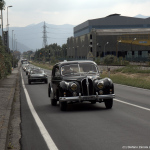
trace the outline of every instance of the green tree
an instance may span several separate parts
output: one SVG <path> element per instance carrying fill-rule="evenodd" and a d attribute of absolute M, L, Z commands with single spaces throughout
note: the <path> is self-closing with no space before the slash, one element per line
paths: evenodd
<path fill-rule="evenodd" d="M 110 55 L 108 55 L 104 57 L 104 64 L 109 65 L 110 65 L 114 64 L 116 60 L 116 56 Z"/>
<path fill-rule="evenodd" d="M 3 78 L 5 78 L 7 75 L 11 73 L 12 63 L 12 54 L 7 53 L 4 46 L 3 47 L 2 41 L 0 36 L 0 79 Z"/>
<path fill-rule="evenodd" d="M 0 10 L 3 10 L 5 7 L 5 1 L 4 0 L 0 0 Z"/>

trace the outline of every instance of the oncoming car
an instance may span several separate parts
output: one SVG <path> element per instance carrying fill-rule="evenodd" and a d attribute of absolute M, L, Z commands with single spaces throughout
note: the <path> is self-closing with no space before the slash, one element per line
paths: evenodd
<path fill-rule="evenodd" d="M 31 82 L 45 82 L 47 85 L 48 81 L 47 75 L 44 71 L 44 70 L 37 68 L 32 68 L 28 74 L 28 84 L 31 84 Z"/>
<path fill-rule="evenodd" d="M 66 62 L 60 62 L 54 65 L 52 71 L 51 81 L 48 85 L 48 96 L 50 97 L 51 103 L 53 106 L 57 105 L 57 101 L 59 101 L 60 109 L 62 110 L 66 110 L 67 108 L 68 103 L 80 103 L 84 101 L 88 101 L 94 104 L 97 102 L 102 103 L 100 102 L 104 102 L 107 109 L 111 109 L 113 105 L 113 98 L 115 97 L 114 90 L 114 85 L 111 79 L 107 78 L 101 79 L 99 73 L 98 68 L 96 63 L 92 61 L 70 61 Z"/>

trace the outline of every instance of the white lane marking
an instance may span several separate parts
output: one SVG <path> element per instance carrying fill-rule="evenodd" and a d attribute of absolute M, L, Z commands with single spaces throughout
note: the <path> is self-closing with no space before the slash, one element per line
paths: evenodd
<path fill-rule="evenodd" d="M 29 95 L 25 86 L 22 74 L 21 72 L 22 82 L 22 83 L 24 91 L 27 101 L 28 105 L 33 116 L 36 122 L 37 126 L 38 126 L 41 133 L 47 145 L 50 150 L 58 150 L 57 146 L 56 146 L 51 137 L 46 129 L 44 125 L 40 119 L 33 106 Z"/>
<path fill-rule="evenodd" d="M 150 91 L 149 89 L 145 89 L 136 87 L 125 85 L 114 83 L 114 84 L 126 87 L 130 87 L 130 88 L 142 90 L 146 91 Z"/>
<path fill-rule="evenodd" d="M 113 99 L 116 101 L 129 105 L 139 108 L 149 111 L 150 111 L 150 109 L 145 107 L 140 106 L 130 103 L 116 99 Z"/>

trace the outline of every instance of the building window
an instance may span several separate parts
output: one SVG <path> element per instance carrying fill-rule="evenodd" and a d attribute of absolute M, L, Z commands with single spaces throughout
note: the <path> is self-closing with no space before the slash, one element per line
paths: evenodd
<path fill-rule="evenodd" d="M 134 51 L 132 51 L 132 55 L 134 55 Z"/>
<path fill-rule="evenodd" d="M 91 53 L 92 51 L 92 46 L 90 49 Z"/>
<path fill-rule="evenodd" d="M 92 34 L 90 34 L 90 39 L 92 39 Z"/>
<path fill-rule="evenodd" d="M 142 55 L 142 51 L 138 51 L 138 55 L 141 56 Z"/>

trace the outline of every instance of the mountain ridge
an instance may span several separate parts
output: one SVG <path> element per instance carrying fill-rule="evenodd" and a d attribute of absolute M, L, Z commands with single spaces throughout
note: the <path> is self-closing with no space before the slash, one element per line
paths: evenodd
<path fill-rule="evenodd" d="M 27 26 L 23 27 L 10 27 L 9 30 L 9 35 L 10 39 L 9 41 L 10 49 L 12 49 L 12 30 L 14 30 L 13 33 L 13 42 L 15 37 L 16 40 L 17 38 L 17 50 L 19 50 L 21 52 L 29 50 L 33 50 L 34 51 L 43 47 L 43 41 L 42 37 L 44 36 L 43 29 L 44 22 L 41 22 L 37 24 L 31 24 Z M 46 28 L 47 44 L 48 45 L 55 43 L 56 43 L 59 45 L 61 45 L 67 43 L 67 38 L 73 36 L 73 29 L 74 25 L 66 24 L 61 25 L 57 25 L 45 23 L 46 24 Z M 15 45 L 14 43 L 13 45 Z"/>

